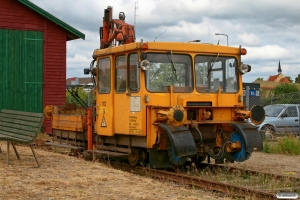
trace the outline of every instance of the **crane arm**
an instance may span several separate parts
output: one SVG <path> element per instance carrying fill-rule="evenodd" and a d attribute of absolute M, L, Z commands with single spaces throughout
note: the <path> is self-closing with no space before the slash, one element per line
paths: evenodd
<path fill-rule="evenodd" d="M 104 26 L 100 28 L 100 47 L 101 49 L 106 48 L 113 45 L 115 40 L 116 41 L 117 41 L 119 46 L 120 45 L 135 42 L 135 35 L 134 26 L 129 24 L 125 22 L 125 14 L 122 12 L 120 12 L 119 17 L 119 19 L 112 19 L 112 7 L 108 7 L 104 12 L 103 25 Z"/>

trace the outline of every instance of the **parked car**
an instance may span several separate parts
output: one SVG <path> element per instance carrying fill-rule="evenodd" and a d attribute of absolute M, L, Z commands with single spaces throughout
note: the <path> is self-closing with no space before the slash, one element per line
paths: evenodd
<path fill-rule="evenodd" d="M 269 105 L 264 107 L 265 113 L 265 120 L 258 126 L 257 127 L 258 130 L 261 134 L 263 139 L 270 139 L 277 136 L 292 134 L 295 135 L 299 135 L 299 104 L 272 104 L 274 105 Z"/>

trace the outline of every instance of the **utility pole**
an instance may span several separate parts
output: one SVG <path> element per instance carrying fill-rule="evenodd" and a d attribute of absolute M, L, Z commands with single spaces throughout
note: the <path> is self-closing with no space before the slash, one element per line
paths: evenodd
<path fill-rule="evenodd" d="M 138 2 L 139 1 L 135 2 L 134 15 L 134 21 L 135 33 L 137 29 L 136 28 L 136 18 L 137 14 L 136 16 L 136 11 L 138 8 Z"/>

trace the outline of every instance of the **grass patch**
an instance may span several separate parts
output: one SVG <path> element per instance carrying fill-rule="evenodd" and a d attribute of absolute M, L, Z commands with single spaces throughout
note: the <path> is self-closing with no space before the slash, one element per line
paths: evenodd
<path fill-rule="evenodd" d="M 292 137 L 283 137 L 285 138 L 281 138 L 276 142 L 265 142 L 263 147 L 263 151 L 267 153 L 285 154 L 290 155 L 300 155 L 300 141 L 298 138 Z"/>

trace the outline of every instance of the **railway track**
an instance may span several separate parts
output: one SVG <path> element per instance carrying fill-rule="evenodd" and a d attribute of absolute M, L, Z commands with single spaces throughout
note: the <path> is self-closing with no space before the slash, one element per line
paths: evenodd
<path fill-rule="evenodd" d="M 248 187 L 244 187 L 222 182 L 210 180 L 196 176 L 185 175 L 180 173 L 171 172 L 141 167 L 135 167 L 125 164 L 115 163 L 111 163 L 112 167 L 133 173 L 132 172 L 142 175 L 149 176 L 162 180 L 166 180 L 175 182 L 178 184 L 183 184 L 199 188 L 205 190 L 213 191 L 217 191 L 227 195 L 241 198 L 242 197 L 249 197 L 252 199 L 275 199 L 276 197 L 274 193 L 253 189 Z"/>
<path fill-rule="evenodd" d="M 213 171 L 215 170 L 223 172 L 228 172 L 238 174 L 240 174 L 244 176 L 249 176 L 251 175 L 256 176 L 260 176 L 268 179 L 272 178 L 276 180 L 288 180 L 292 182 L 297 183 L 299 186 L 297 189 L 300 190 L 300 183 L 300 178 L 298 177 L 283 175 L 276 174 L 272 173 L 268 173 L 260 171 L 248 169 L 244 169 L 235 167 L 228 166 L 223 164 L 218 164 L 218 165 L 206 163 L 201 163 L 201 164 L 199 167 L 202 169 L 206 168 L 211 170 Z"/>
<path fill-rule="evenodd" d="M 220 165 L 207 164 L 203 163 L 197 173 L 191 173 L 187 176 L 187 172 L 172 172 L 136 166 L 132 166 L 128 164 L 114 162 L 110 162 L 110 165 L 115 168 L 141 175 L 148 176 L 162 180 L 166 180 L 175 182 L 179 184 L 187 185 L 205 190 L 221 192 L 227 196 L 250 199 L 277 199 L 276 194 L 281 193 L 290 193 L 299 194 L 300 190 L 300 178 L 281 175 L 268 173 L 252 170 L 248 170 Z"/>
<path fill-rule="evenodd" d="M 151 169 L 147 167 L 137 166 L 132 166 L 128 164 L 117 162 L 113 162 L 113 158 L 109 163 L 112 167 L 133 173 L 152 177 L 160 180 L 164 180 L 176 182 L 178 184 L 187 185 L 205 190 L 220 192 L 228 196 L 249 199 L 277 199 L 276 194 L 283 192 L 291 192 L 295 193 L 300 192 L 300 178 L 268 173 L 252 170 L 231 167 L 224 165 L 218 165 L 203 163 L 202 162 L 200 168 L 192 169 L 191 167 L 179 170 L 179 172 Z"/>

